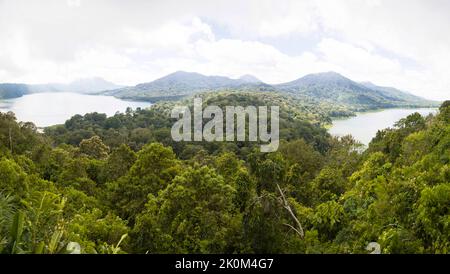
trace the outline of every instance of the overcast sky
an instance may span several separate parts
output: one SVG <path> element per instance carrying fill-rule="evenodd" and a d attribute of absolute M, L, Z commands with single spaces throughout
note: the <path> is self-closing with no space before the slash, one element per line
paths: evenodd
<path fill-rule="evenodd" d="M 251 74 L 268 83 L 278 83 L 293 80 L 309 73 L 334 70 L 356 81 L 370 81 L 380 85 L 394 86 L 431 99 L 450 99 L 450 0 L 370 0 L 252 1 L 211 0 L 207 1 L 69 0 L 0 0 L 0 82 L 44 83 L 49 82 L 68 82 L 75 79 L 98 76 L 118 84 L 133 85 L 143 82 L 148 82 L 177 70 L 193 71 L 205 74 L 238 77 L 244 74 Z"/>

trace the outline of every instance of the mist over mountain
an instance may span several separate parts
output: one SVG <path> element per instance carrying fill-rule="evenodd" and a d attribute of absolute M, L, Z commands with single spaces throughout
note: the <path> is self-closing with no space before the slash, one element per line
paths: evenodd
<path fill-rule="evenodd" d="M 273 90 L 271 86 L 264 83 L 252 76 L 246 75 L 238 79 L 233 79 L 222 76 L 207 76 L 193 72 L 178 71 L 151 82 L 139 84 L 133 87 L 128 87 L 104 92 L 103 95 L 112 95 L 121 98 L 128 98 L 150 100 L 174 99 L 200 92 L 207 91 L 215 91 L 228 89 L 239 90 Z"/>
<path fill-rule="evenodd" d="M 20 97 L 28 93 L 29 93 L 29 89 L 27 85 L 23 84 L 7 83 L 4 83 L 0 84 L 0 99 L 9 99 L 13 98 Z"/>
<path fill-rule="evenodd" d="M 107 81 L 102 78 L 98 77 L 92 78 L 86 78 L 78 79 L 68 84 L 54 83 L 43 84 L 33 85 L 29 85 L 29 89 L 31 93 L 44 92 L 64 92 L 87 93 L 92 93 L 106 90 L 115 89 L 122 87 L 111 82 Z"/>
<path fill-rule="evenodd" d="M 246 74 L 242 76 L 239 79 L 240 81 L 248 83 L 263 83 L 262 81 L 254 76 L 249 74 Z"/>
<path fill-rule="evenodd" d="M 118 98 L 150 101 L 154 102 L 164 100 L 174 100 L 201 92 L 210 92 L 229 91 L 238 92 L 242 91 L 273 92 L 295 96 L 304 100 L 313 100 L 319 103 L 324 102 L 348 107 L 355 111 L 384 108 L 399 107 L 424 107 L 435 106 L 439 103 L 419 97 L 407 92 L 391 87 L 378 86 L 370 82 L 356 82 L 336 72 L 328 72 L 309 74 L 290 82 L 273 85 L 267 84 L 252 75 L 246 74 L 237 79 L 221 76 L 208 76 L 193 72 L 178 71 L 152 81 L 131 87 L 122 87 L 101 78 L 92 78 L 80 79 L 67 84 L 54 83 L 37 85 L 15 84 L 0 84 L 0 99 L 19 97 L 29 93 L 50 92 L 70 92 L 114 96 Z"/>
<path fill-rule="evenodd" d="M 107 90 L 120 88 L 123 87 L 107 81 L 99 77 L 92 78 L 85 78 L 76 80 L 68 84 L 57 83 L 39 84 L 8 83 L 0 83 L 0 99 L 10 99 L 20 97 L 24 95 L 35 93 L 50 92 L 69 92 L 87 94 L 96 93 Z"/>
<path fill-rule="evenodd" d="M 356 110 L 360 110 L 406 106 L 415 107 L 436 105 L 436 103 L 394 88 L 377 86 L 373 84 L 363 83 L 358 83 L 335 72 L 329 72 L 310 74 L 290 82 L 274 85 L 267 84 L 252 75 L 244 75 L 237 80 L 222 76 L 206 76 L 198 73 L 179 71 L 150 82 L 130 87 L 106 91 L 101 94 L 115 96 L 121 98 L 155 101 L 164 100 L 171 100 L 201 92 L 215 92 L 223 90 L 242 91 L 269 91 L 289 94 L 307 99 L 311 99 L 349 106 Z"/>
<path fill-rule="evenodd" d="M 391 87 L 378 86 L 370 82 L 361 82 L 362 85 L 373 90 L 379 91 L 380 92 L 384 95 L 388 97 L 406 100 L 406 101 L 415 102 L 413 101 L 420 102 L 424 100 L 424 99 L 418 96 L 412 94 L 406 91 L 404 91 Z"/>
<path fill-rule="evenodd" d="M 435 104 L 433 102 L 394 88 L 358 83 L 335 72 L 322 72 L 324 73 L 309 74 L 296 80 L 286 83 L 274 85 L 279 91 L 295 95 L 301 95 L 311 97 L 323 101 L 332 102 L 363 109 L 371 109 L 393 107 L 402 106 L 406 107 L 429 106 Z"/>

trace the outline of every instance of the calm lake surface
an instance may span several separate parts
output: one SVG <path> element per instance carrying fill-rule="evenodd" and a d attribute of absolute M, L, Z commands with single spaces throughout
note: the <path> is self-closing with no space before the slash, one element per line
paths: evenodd
<path fill-rule="evenodd" d="M 367 145 L 376 134 L 377 131 L 383 129 L 393 126 L 395 122 L 415 112 L 417 112 L 425 116 L 431 113 L 436 113 L 438 108 L 418 108 L 414 109 L 408 108 L 396 108 L 394 109 L 388 109 L 372 112 L 357 113 L 357 116 L 345 119 L 333 120 L 333 124 L 329 131 L 330 134 L 340 136 L 351 134 L 355 139 Z"/>
<path fill-rule="evenodd" d="M 115 98 L 111 96 L 98 96 L 64 92 L 57 93 L 42 93 L 26 95 L 19 98 L 4 100 L 0 100 L 0 111 L 5 112 L 10 111 L 14 112 L 19 121 L 28 121 L 32 122 L 39 127 L 44 127 L 57 124 L 62 124 L 71 117 L 77 114 L 83 115 L 92 112 L 105 113 L 109 116 L 114 115 L 117 111 L 124 112 L 128 106 L 134 109 L 139 108 L 145 108 L 151 106 L 151 103 L 147 102 L 128 101 Z"/>

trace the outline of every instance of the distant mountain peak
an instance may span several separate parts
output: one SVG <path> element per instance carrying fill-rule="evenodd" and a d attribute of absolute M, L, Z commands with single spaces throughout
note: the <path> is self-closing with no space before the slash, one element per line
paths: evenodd
<path fill-rule="evenodd" d="M 228 78 L 221 76 L 208 76 L 195 72 L 180 71 L 176 71 L 153 81 L 148 83 L 140 84 L 138 85 L 147 85 L 153 83 L 159 83 L 167 81 L 174 82 L 194 84 L 195 82 L 199 82 L 208 81 L 212 79 L 221 79 L 232 80 Z"/>
<path fill-rule="evenodd" d="M 104 79 L 100 77 L 91 77 L 89 78 L 80 78 L 71 82 L 71 83 L 65 86 L 65 88 L 69 91 L 81 93 L 97 92 L 100 91 L 120 88 L 121 86 L 115 84 Z"/>
<path fill-rule="evenodd" d="M 117 85 L 104 79 L 100 77 L 88 77 L 86 78 L 80 78 L 73 81 L 67 84 L 55 83 L 39 84 L 33 85 L 29 85 L 30 91 L 34 93 L 41 92 L 65 92 L 88 93 L 92 93 L 121 88 L 122 86 Z"/>
<path fill-rule="evenodd" d="M 312 85 L 331 85 L 329 84 L 337 85 L 335 84 L 342 85 L 358 85 L 357 83 L 342 75 L 336 72 L 330 71 L 328 72 L 324 72 L 308 74 L 304 76 L 293 81 L 277 85 L 279 87 L 288 87 L 305 88 Z"/>
<path fill-rule="evenodd" d="M 354 81 L 336 72 L 332 71 L 309 74 L 290 82 L 274 85 L 268 85 L 252 75 L 246 74 L 238 78 L 233 79 L 225 76 L 205 75 L 195 72 L 177 71 L 172 73 L 151 82 L 139 84 L 134 87 L 128 87 L 120 89 L 107 91 L 104 95 L 113 95 L 120 98 L 129 98 L 151 100 L 165 100 L 173 98 L 179 98 L 201 92 L 210 92 L 227 90 L 236 91 L 278 91 L 310 100 L 323 101 L 333 104 L 338 104 L 350 106 L 355 109 L 367 109 L 400 106 L 413 106 L 424 105 L 427 103 L 423 99 L 392 88 L 372 87 Z"/>
<path fill-rule="evenodd" d="M 191 72 L 179 70 L 180 71 L 176 71 L 165 76 L 165 77 L 174 76 L 195 76 L 193 75 L 197 76 L 202 74 L 195 72 Z"/>
<path fill-rule="evenodd" d="M 243 75 L 238 79 L 246 83 L 262 83 L 262 81 L 254 76 L 249 74 L 244 74 L 246 75 Z"/>
<path fill-rule="evenodd" d="M 327 71 L 325 72 L 321 72 L 308 74 L 311 75 L 326 76 L 341 77 L 347 78 L 343 76 L 339 73 L 334 71 Z"/>
<path fill-rule="evenodd" d="M 332 71 L 327 71 L 329 72 L 323 72 L 310 74 L 306 75 L 300 79 L 316 79 L 320 81 L 338 81 L 336 80 L 345 81 L 351 81 L 350 79 L 336 72 Z"/>
<path fill-rule="evenodd" d="M 69 85 L 82 84 L 102 84 L 102 85 L 106 84 L 110 85 L 114 85 L 114 84 L 100 77 L 83 77 L 85 78 L 80 78 L 76 79 L 69 83 Z"/>
<path fill-rule="evenodd" d="M 331 71 L 325 72 L 310 74 L 304 76 L 296 80 L 286 83 L 274 86 L 281 90 L 292 94 L 306 96 L 314 98 L 318 100 L 324 100 L 333 103 L 339 103 L 363 109 L 370 108 L 383 108 L 397 106 L 412 106 L 427 105 L 431 102 L 403 91 L 388 87 L 380 87 L 368 82 L 360 83 L 356 82 L 336 72 Z"/>

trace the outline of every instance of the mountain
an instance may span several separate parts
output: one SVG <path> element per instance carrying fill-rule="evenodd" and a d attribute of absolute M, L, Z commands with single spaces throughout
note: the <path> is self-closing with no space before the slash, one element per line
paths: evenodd
<path fill-rule="evenodd" d="M 242 82 L 249 83 L 263 83 L 263 82 L 254 76 L 252 75 L 247 74 L 242 76 L 238 79 Z"/>
<path fill-rule="evenodd" d="M 222 76 L 207 76 L 193 72 L 178 71 L 151 82 L 139 84 L 133 87 L 127 87 L 103 92 L 104 95 L 112 95 L 121 98 L 128 98 L 150 100 L 155 100 L 174 99 L 200 92 L 207 91 L 213 91 L 229 89 L 238 90 L 259 90 L 264 91 L 274 89 L 269 85 L 265 84 L 256 78 L 250 75 L 246 75 L 238 79 L 233 79 Z"/>
<path fill-rule="evenodd" d="M 27 85 L 23 84 L 5 83 L 1 84 L 0 85 L 0 99 L 9 99 L 23 96 L 24 95 L 29 93 L 29 89 Z"/>
<path fill-rule="evenodd" d="M 238 80 L 222 76 L 207 76 L 193 72 L 178 71 L 151 82 L 141 84 L 131 87 L 109 90 L 99 93 L 105 95 L 110 95 L 125 99 L 135 99 L 152 101 L 167 100 L 173 100 L 201 92 L 216 92 L 225 90 L 234 91 L 258 91 L 286 93 L 304 100 L 337 105 L 356 111 L 394 107 L 417 107 L 436 106 L 437 102 L 430 101 L 393 88 L 377 86 L 370 83 L 358 83 L 335 72 L 329 72 L 310 74 L 290 82 L 274 85 L 267 84 L 252 75 L 243 75 Z"/>
<path fill-rule="evenodd" d="M 364 86 L 373 90 L 379 91 L 387 97 L 399 99 L 411 102 L 421 102 L 428 101 L 428 100 L 412 94 L 408 92 L 396 89 L 397 88 L 390 87 L 378 86 L 370 82 L 361 82 L 360 84 L 364 85 Z"/>
<path fill-rule="evenodd" d="M 274 85 L 267 84 L 252 75 L 244 75 L 237 79 L 233 79 L 222 76 L 208 76 L 193 72 L 178 71 L 148 83 L 144 83 L 131 87 L 121 87 L 100 78 L 81 79 L 67 84 L 51 84 L 35 85 L 13 84 L 0 84 L 0 99 L 19 97 L 25 94 L 41 92 L 60 92 L 64 91 L 113 96 L 124 99 L 130 99 L 151 101 L 174 100 L 201 92 L 209 92 L 228 91 L 237 92 L 241 91 L 274 92 L 294 96 L 301 100 L 313 102 L 317 104 L 329 104 L 352 111 L 361 111 L 375 109 L 395 107 L 425 107 L 436 106 L 438 102 L 431 101 L 391 87 L 378 86 L 369 82 L 358 83 L 335 72 L 327 72 L 310 74 L 290 82 Z"/>
<path fill-rule="evenodd" d="M 26 84 L 10 83 L 0 83 L 0 99 L 10 99 L 20 97 L 27 94 L 47 92 L 72 92 L 77 93 L 90 94 L 97 93 L 101 91 L 115 89 L 123 87 L 107 81 L 101 78 L 95 77 L 97 78 L 85 78 L 74 81 L 68 84 L 55 83 L 43 84 L 34 84 L 30 85 Z"/>
<path fill-rule="evenodd" d="M 92 78 L 84 78 L 76 80 L 68 84 L 52 83 L 47 84 L 29 85 L 30 92 L 34 93 L 45 92 L 63 92 L 86 93 L 93 93 L 106 90 L 116 89 L 122 87 L 98 77 Z"/>
<path fill-rule="evenodd" d="M 76 80 L 72 82 L 66 86 L 68 91 L 82 93 L 89 93 L 106 90 L 121 88 L 122 86 L 117 85 L 111 82 L 110 82 L 98 77 L 94 77 L 96 78 L 85 78 Z"/>
<path fill-rule="evenodd" d="M 309 74 L 301 78 L 287 83 L 279 84 L 274 86 L 277 90 L 294 95 L 306 96 L 321 101 L 326 101 L 331 103 L 340 104 L 351 107 L 355 110 L 363 110 L 404 106 L 405 107 L 409 106 L 413 107 L 434 105 L 435 103 L 427 100 L 393 88 L 384 87 L 380 87 L 373 85 L 367 85 L 355 82 L 335 72 L 325 72 L 323 73 Z"/>

